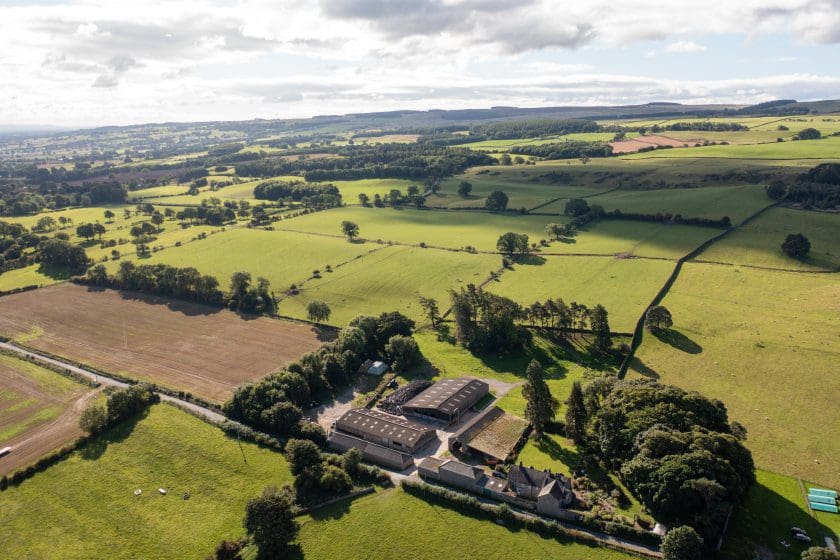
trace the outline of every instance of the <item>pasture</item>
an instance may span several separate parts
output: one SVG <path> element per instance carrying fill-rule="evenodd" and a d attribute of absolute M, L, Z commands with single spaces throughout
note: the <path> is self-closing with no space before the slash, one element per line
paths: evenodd
<path fill-rule="evenodd" d="M 302 287 L 299 294 L 284 298 L 279 305 L 279 314 L 300 318 L 306 318 L 306 305 L 313 300 L 322 300 L 330 306 L 332 314 L 328 322 L 333 325 L 342 326 L 359 314 L 377 315 L 385 311 L 399 311 L 416 320 L 422 319 L 422 311 L 418 302 L 418 296 L 437 298 L 443 310 L 448 307 L 448 291 L 472 283 L 478 285 L 489 278 L 490 273 L 501 266 L 501 258 L 497 256 L 411 247 L 375 245 L 381 249 L 330 272 L 322 272 L 322 278 L 307 281 Z"/>
<path fill-rule="evenodd" d="M 712 246 L 700 256 L 698 260 L 717 261 L 741 265 L 759 266 L 779 269 L 810 270 L 837 270 L 840 266 L 840 240 L 837 235 L 840 230 L 840 215 L 830 213 L 807 211 L 777 207 L 769 210 Z M 780 247 L 786 236 L 795 233 L 802 233 L 807 237 L 811 245 L 811 250 L 803 259 L 789 257 L 782 252 Z"/>
<path fill-rule="evenodd" d="M 54 372 L 4 353 L 0 353 L 0 447 L 13 446 L 13 452 L 0 458 L 0 476 L 25 466 L 81 435 L 78 425 L 78 419 L 82 410 L 97 393 L 89 387 L 66 378 Z"/>
<path fill-rule="evenodd" d="M 259 494 L 264 486 L 291 483 L 291 476 L 281 454 L 227 436 L 220 430 L 171 406 L 162 404 L 153 406 L 146 417 L 134 422 L 127 422 L 94 439 L 62 462 L 2 493 L 4 521 L 0 526 L 0 539 L 4 544 L 4 555 L 11 558 L 72 559 L 113 557 L 116 550 L 122 558 L 202 558 L 211 553 L 221 538 L 234 538 L 243 534 L 242 521 L 246 501 Z M 157 488 L 166 488 L 168 495 L 159 495 Z M 183 492 L 190 492 L 189 500 L 182 499 Z M 143 490 L 140 496 L 133 495 L 136 489 Z"/>
<path fill-rule="evenodd" d="M 105 371 L 152 382 L 173 389 L 189 392 L 213 402 L 223 402 L 243 382 L 261 377 L 296 359 L 302 354 L 318 347 L 325 336 L 307 325 L 261 317 L 242 317 L 230 311 L 174 300 L 135 293 L 93 289 L 73 284 L 65 284 L 0 298 L 0 334 L 23 342 L 29 346 L 80 362 Z"/>
<path fill-rule="evenodd" d="M 738 145 L 714 145 L 698 147 L 675 149 L 655 150 L 651 152 L 621 156 L 625 160 L 671 158 L 713 158 L 758 159 L 825 160 L 840 160 L 840 137 L 829 137 L 816 140 L 791 141 L 760 144 Z"/>
<path fill-rule="evenodd" d="M 546 263 L 539 265 L 516 265 L 513 271 L 505 271 L 498 282 L 491 283 L 487 289 L 527 306 L 537 300 L 544 301 L 549 298 L 561 298 L 568 304 L 574 301 L 591 307 L 600 303 L 608 310 L 611 329 L 618 332 L 631 332 L 641 314 L 672 271 L 675 263 L 662 260 L 634 259 L 619 259 L 611 257 L 556 256 L 546 258 Z"/>
<path fill-rule="evenodd" d="M 658 337 L 646 332 L 627 378 L 645 376 L 693 390 L 725 402 L 731 419 L 742 423 L 748 430 L 748 444 L 760 468 L 836 487 L 840 486 L 840 471 L 836 462 L 840 453 L 840 442 L 834 435 L 834 427 L 840 424 L 840 410 L 835 404 L 840 387 L 835 373 L 840 354 L 840 279 L 833 275 L 780 272 L 707 264 L 687 263 L 663 303 L 672 313 L 675 326 L 671 332 Z"/>
<path fill-rule="evenodd" d="M 301 518 L 302 525 L 299 540 L 304 558 L 317 559 L 348 558 L 458 558 L 466 560 L 477 560 L 521 558 L 563 560 L 617 560 L 631 557 L 612 550 L 573 542 L 560 542 L 523 530 L 512 530 L 484 520 L 477 520 L 451 509 L 430 504 L 399 489 L 392 489 L 358 499 L 351 503 L 328 507 L 312 515 Z"/>
<path fill-rule="evenodd" d="M 10 270 L 0 274 L 0 292 L 5 292 L 31 285 L 46 286 L 60 282 L 69 278 L 69 274 L 65 271 L 54 269 L 37 264 Z"/>

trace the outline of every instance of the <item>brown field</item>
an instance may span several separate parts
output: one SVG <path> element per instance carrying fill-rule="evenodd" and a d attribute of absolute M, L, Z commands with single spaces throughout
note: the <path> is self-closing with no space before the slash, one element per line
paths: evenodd
<path fill-rule="evenodd" d="M 0 448 L 13 447 L 12 452 L 0 458 L 0 475 L 7 474 L 35 462 L 40 458 L 79 437 L 82 433 L 78 425 L 78 418 L 89 401 L 97 395 L 99 391 L 62 377 L 58 374 L 21 360 L 0 353 L 0 427 Z"/>
<path fill-rule="evenodd" d="M 612 146 L 614 154 L 634 153 L 643 148 L 654 146 L 662 146 L 683 147 L 687 145 L 691 147 L 699 145 L 700 142 L 693 140 L 679 140 L 665 136 L 659 135 L 647 135 L 634 138 L 634 139 L 608 143 Z"/>
<path fill-rule="evenodd" d="M 243 382 L 259 378 L 298 358 L 301 354 L 313 350 L 333 335 L 319 332 L 308 325 L 259 317 L 244 317 L 229 311 L 165 298 L 112 290 L 99 290 L 68 283 L 0 298 L 0 333 L 32 347 L 74 360 L 102 370 L 152 382 L 172 389 L 186 391 L 214 402 L 223 402 Z"/>

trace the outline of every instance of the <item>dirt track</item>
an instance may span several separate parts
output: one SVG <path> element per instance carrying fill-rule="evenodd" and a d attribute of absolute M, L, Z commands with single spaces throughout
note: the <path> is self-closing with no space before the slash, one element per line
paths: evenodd
<path fill-rule="evenodd" d="M 163 298 L 110 290 L 98 290 L 71 284 L 64 284 L 0 298 L 0 333 L 34 348 L 68 358 L 106 371 L 155 382 L 169 388 L 187 391 L 214 402 L 223 402 L 244 381 L 258 379 L 319 346 L 323 339 L 331 338 L 308 325 L 265 318 L 243 317 L 225 310 Z"/>

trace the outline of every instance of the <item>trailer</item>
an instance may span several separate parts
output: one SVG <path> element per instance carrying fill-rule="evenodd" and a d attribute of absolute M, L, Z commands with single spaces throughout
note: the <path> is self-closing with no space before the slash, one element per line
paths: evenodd
<path fill-rule="evenodd" d="M 1 449 L 0 450 L 0 457 L 4 456 L 8 454 L 12 451 L 13 448 L 8 446 Z"/>

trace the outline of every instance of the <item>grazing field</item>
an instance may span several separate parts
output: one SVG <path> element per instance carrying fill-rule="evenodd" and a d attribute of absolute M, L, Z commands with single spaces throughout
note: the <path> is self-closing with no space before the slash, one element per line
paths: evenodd
<path fill-rule="evenodd" d="M 831 275 L 779 272 L 706 264 L 687 263 L 663 303 L 672 313 L 675 326 L 671 333 L 658 338 L 646 332 L 627 377 L 648 376 L 725 401 L 731 419 L 742 423 L 749 431 L 748 444 L 759 467 L 836 487 L 840 486 L 840 441 L 835 436 L 836 426 L 840 425 L 840 409 L 835 405 L 840 389 L 836 368 L 840 355 L 840 277 Z"/>
<path fill-rule="evenodd" d="M 640 259 L 618 259 L 610 257 L 574 257 L 547 257 L 543 265 L 516 265 L 514 271 L 506 271 L 498 281 L 489 285 L 488 290 L 513 299 L 523 305 L 529 305 L 537 300 L 544 301 L 548 298 L 562 298 L 567 304 L 575 301 L 591 307 L 599 303 L 608 310 L 610 327 L 617 332 L 631 332 L 639 317 L 674 268 L 674 262 Z"/>
<path fill-rule="evenodd" d="M 433 297 L 439 301 L 442 310 L 448 308 L 448 291 L 472 283 L 478 285 L 490 277 L 490 273 L 501 266 L 501 258 L 497 256 L 410 247 L 393 246 L 384 248 L 330 272 L 323 273 L 321 279 L 308 280 L 297 295 L 287 297 L 280 302 L 279 314 L 302 318 L 306 317 L 306 306 L 312 299 L 327 302 L 333 312 L 328 323 L 342 326 L 359 314 L 378 314 L 385 311 L 399 311 L 418 321 L 423 317 L 418 301 L 418 296 Z"/>
<path fill-rule="evenodd" d="M 660 213 L 679 214 L 685 217 L 694 217 L 716 219 L 729 216 L 733 223 L 737 223 L 772 202 L 767 197 L 762 187 L 755 185 L 741 185 L 737 186 L 682 188 L 647 190 L 620 190 L 589 198 L 588 204 L 602 206 L 606 211 L 619 210 L 626 213 L 638 213 L 651 214 Z M 563 212 L 566 201 L 560 201 L 540 209 L 540 212 Z"/>
<path fill-rule="evenodd" d="M 281 454 L 225 436 L 220 430 L 170 406 L 154 405 L 147 416 L 135 423 L 127 422 L 95 439 L 65 460 L 2 494 L 3 522 L 0 526 L 0 542 L 4 543 L 3 555 L 10 558 L 65 559 L 103 558 L 117 556 L 124 558 L 202 558 L 211 553 L 220 539 L 241 536 L 245 503 L 269 484 L 280 486 L 292 480 Z M 158 487 L 169 491 L 165 496 L 158 493 Z M 182 499 L 183 492 L 190 492 L 189 500 Z M 133 495 L 136 489 L 143 490 L 140 496 Z"/>
<path fill-rule="evenodd" d="M 5 292 L 31 285 L 48 286 L 66 280 L 70 275 L 65 271 L 58 270 L 36 264 L 21 268 L 10 270 L 0 274 L 0 292 Z"/>
<path fill-rule="evenodd" d="M 521 558 L 563 560 L 617 560 L 631 557 L 612 550 L 570 542 L 560 542 L 523 530 L 512 530 L 484 520 L 477 520 L 450 509 L 429 504 L 398 489 L 392 489 L 359 499 L 351 503 L 326 508 L 313 515 L 302 518 L 302 526 L 299 540 L 304 557 L 310 559 L 363 558 L 459 558 L 465 560 L 477 560 Z"/>
<path fill-rule="evenodd" d="M 351 181 L 328 181 L 324 183 L 330 183 L 338 187 L 344 204 L 359 204 L 358 196 L 363 193 L 367 195 L 372 202 L 376 193 L 383 197 L 393 189 L 400 190 L 403 195 L 407 195 L 408 186 L 417 185 L 421 193 L 424 191 L 423 181 L 415 181 L 400 179 L 362 179 Z"/>
<path fill-rule="evenodd" d="M 722 551 L 733 554 L 740 549 L 753 550 L 758 547 L 770 552 L 776 560 L 799 560 L 803 551 L 810 546 L 821 546 L 825 536 L 833 538 L 836 542 L 840 533 L 840 515 L 827 513 L 815 512 L 815 518 L 809 514 L 806 502 L 798 481 L 794 478 L 760 470 L 756 472 L 757 484 L 748 491 L 744 504 L 735 510 L 724 546 Z M 798 542 L 791 538 L 790 529 L 793 526 L 804 529 L 814 541 L 811 545 Z M 785 547 L 781 541 L 786 541 L 791 547 Z M 803 481 L 806 491 L 810 484 Z"/>
<path fill-rule="evenodd" d="M 9 454 L 0 458 L 0 475 L 6 474 L 34 462 L 39 458 L 82 435 L 77 422 L 83 408 L 98 393 L 91 388 L 31 363 L 0 352 L 0 448 L 11 446 L 14 450 Z"/>
<path fill-rule="evenodd" d="M 757 218 L 712 246 L 698 258 L 702 260 L 785 269 L 808 270 L 837 270 L 840 266 L 840 214 L 835 214 L 800 210 L 778 207 L 767 211 Z M 811 251 L 802 259 L 791 258 L 783 253 L 780 247 L 786 236 L 795 233 L 803 233 L 811 244 Z"/>
<path fill-rule="evenodd" d="M 496 251 L 496 244 L 499 236 L 508 231 L 527 234 L 532 243 L 547 238 L 544 227 L 550 222 L 564 222 L 564 219 L 547 216 L 523 216 L 482 212 L 417 210 L 401 208 L 373 208 L 356 207 L 336 209 L 312 214 L 281 222 L 274 226 L 278 229 L 287 229 L 300 232 L 341 235 L 340 227 L 341 221 L 348 220 L 358 223 L 360 230 L 359 236 L 364 239 L 390 241 L 397 243 L 412 244 L 426 243 L 426 245 L 458 249 L 471 245 L 480 251 Z"/>
<path fill-rule="evenodd" d="M 273 290 L 279 293 L 295 283 L 299 283 L 310 277 L 315 269 L 323 270 L 328 265 L 334 267 L 343 262 L 350 261 L 375 249 L 382 248 L 379 244 L 363 243 L 351 243 L 344 239 L 302 234 L 288 231 L 268 231 L 261 229 L 240 228 L 223 232 L 181 247 L 170 248 L 138 261 L 147 264 L 162 263 L 180 267 L 196 267 L 200 272 L 217 277 L 224 290 L 228 288 L 230 276 L 237 271 L 249 271 L 254 278 L 262 276 L 270 281 Z M 112 271 L 117 269 L 119 263 L 113 261 L 108 265 Z M 296 220 L 290 220 L 288 224 L 294 224 Z M 336 235 L 340 234 L 336 225 Z"/>
<path fill-rule="evenodd" d="M 716 145 L 679 149 L 655 150 L 651 152 L 621 156 L 625 160 L 668 158 L 732 158 L 755 159 L 796 159 L 811 160 L 818 159 L 835 160 L 840 159 L 840 137 L 831 137 L 815 140 L 792 141 L 749 145 Z"/>
<path fill-rule="evenodd" d="M 243 382 L 261 377 L 319 346 L 323 336 L 307 325 L 264 318 L 243 318 L 229 311 L 164 298 L 111 290 L 97 290 L 72 283 L 0 298 L 0 334 L 22 341 L 28 345 L 110 372 L 154 382 L 172 389 L 187 391 L 214 402 L 222 402 Z"/>

